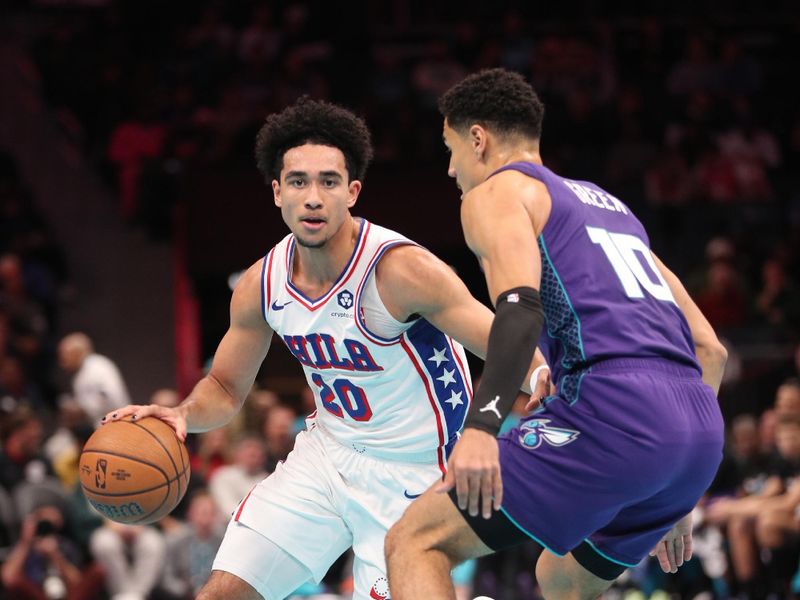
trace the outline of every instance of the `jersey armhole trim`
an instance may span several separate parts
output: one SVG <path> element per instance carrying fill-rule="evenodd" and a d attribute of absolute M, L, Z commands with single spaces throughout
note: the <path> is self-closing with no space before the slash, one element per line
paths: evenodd
<path fill-rule="evenodd" d="M 392 338 L 384 338 L 370 331 L 367 326 L 362 317 L 361 304 L 361 300 L 366 282 L 373 273 L 378 263 L 385 253 L 394 248 L 405 245 L 419 245 L 409 240 L 397 239 L 386 241 L 380 245 L 371 259 L 367 268 L 357 289 L 355 296 L 355 306 L 354 315 L 356 323 L 360 331 L 372 342 L 382 346 L 388 346 L 397 344 L 408 329 L 409 329 L 420 319 L 415 319 L 407 323 L 408 327 L 398 335 Z M 382 304 L 384 303 L 378 290 L 378 296 Z M 396 321 L 392 315 L 386 311 Z"/>
<path fill-rule="evenodd" d="M 268 306 L 271 299 L 271 273 L 272 261 L 275 248 L 269 251 L 262 261 L 261 282 L 262 315 L 265 322 L 268 322 L 267 317 Z"/>

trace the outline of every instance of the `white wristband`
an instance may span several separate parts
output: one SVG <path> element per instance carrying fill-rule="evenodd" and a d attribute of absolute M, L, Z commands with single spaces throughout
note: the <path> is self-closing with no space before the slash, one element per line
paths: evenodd
<path fill-rule="evenodd" d="M 538 375 L 542 370 L 547 369 L 549 370 L 549 366 L 546 364 L 542 364 L 535 368 L 530 377 L 529 384 L 532 393 L 535 391 Z"/>

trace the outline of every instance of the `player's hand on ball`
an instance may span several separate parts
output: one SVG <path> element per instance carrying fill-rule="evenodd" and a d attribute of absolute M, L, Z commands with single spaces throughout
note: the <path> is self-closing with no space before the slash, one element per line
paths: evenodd
<path fill-rule="evenodd" d="M 674 525 L 662 538 L 654 549 L 650 552 L 650 556 L 654 556 L 658 559 L 660 566 L 665 573 L 676 573 L 678 569 L 686 561 L 690 560 L 692 556 L 692 513 L 689 513 Z"/>
<path fill-rule="evenodd" d="M 163 421 L 172 427 L 175 431 L 177 437 L 181 442 L 185 442 L 187 433 L 187 426 L 186 419 L 182 411 L 178 408 L 170 408 L 158 405 L 150 404 L 152 405 L 129 405 L 108 413 L 100 420 L 102 425 L 129 417 L 134 421 L 140 420 L 146 417 L 154 417 Z"/>
<path fill-rule="evenodd" d="M 492 516 L 492 508 L 498 511 L 502 503 L 502 484 L 499 459 L 499 450 L 496 438 L 485 432 L 474 428 L 466 428 L 448 460 L 448 468 L 444 480 L 435 490 L 440 493 L 448 493 L 454 486 L 456 489 L 459 509 L 467 509 L 470 515 L 477 516 L 480 512 L 486 520 Z"/>

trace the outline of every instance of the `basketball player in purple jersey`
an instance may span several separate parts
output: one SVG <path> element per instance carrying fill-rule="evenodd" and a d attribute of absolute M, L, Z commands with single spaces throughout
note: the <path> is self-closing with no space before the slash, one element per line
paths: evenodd
<path fill-rule="evenodd" d="M 464 433 L 451 454 L 445 479 L 416 500 L 387 535 L 386 550 L 392 600 L 455 598 L 448 573 L 456 563 L 534 539 L 545 548 L 536 566 L 536 575 L 545 599 L 593 598 L 606 590 L 618 575 L 650 553 L 658 556 L 663 570 L 673 572 L 691 555 L 691 523 L 689 513 L 714 477 L 722 455 L 723 424 L 716 398 L 727 352 L 677 278 L 651 253 L 646 231 L 624 203 L 592 183 L 562 178 L 543 166 L 539 151 L 543 105 L 523 77 L 500 68 L 473 74 L 447 92 L 439 102 L 444 118 L 444 142 L 451 154 L 448 173 L 462 191 L 461 217 L 466 243 L 478 257 L 496 308 L 484 372 L 466 419 Z M 558 391 L 516 428 L 498 439 L 494 438 L 513 401 L 538 342 L 551 368 Z"/>
<path fill-rule="evenodd" d="M 290 233 L 245 272 L 232 295 L 230 327 L 217 349 L 211 370 L 179 407 L 129 406 L 108 414 L 103 421 L 156 416 L 174 427 L 179 437 L 225 425 L 241 407 L 274 337 L 283 342 L 302 365 L 318 409 L 309 416 L 287 459 L 248 493 L 234 512 L 208 581 L 197 597 L 202 600 L 282 600 L 308 580 L 320 581 L 332 563 L 349 547 L 354 547 L 354 600 L 383 599 L 389 597 L 383 553 L 383 535 L 415 498 L 446 472 L 446 456 L 459 434 L 472 391 L 463 346 L 484 357 L 492 318 L 491 311 L 473 298 L 455 273 L 432 254 L 401 235 L 352 215 L 373 150 L 364 121 L 342 107 L 305 98 L 268 118 L 258 137 L 256 156 Z"/>

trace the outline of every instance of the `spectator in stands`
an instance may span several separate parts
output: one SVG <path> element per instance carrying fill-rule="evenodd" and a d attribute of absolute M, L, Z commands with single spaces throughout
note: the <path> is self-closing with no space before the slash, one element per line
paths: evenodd
<path fill-rule="evenodd" d="M 130 120 L 119 123 L 111 133 L 107 154 L 109 160 L 116 165 L 120 197 L 120 208 L 123 218 L 129 222 L 137 217 L 139 180 L 144 163 L 159 156 L 162 150 L 167 130 L 166 126 L 158 120 L 158 108 L 151 99 L 137 104 L 138 114 Z"/>
<path fill-rule="evenodd" d="M 769 258 L 763 263 L 761 271 L 762 279 L 762 287 L 757 295 L 755 304 L 757 313 L 764 323 L 774 328 L 776 332 L 796 338 L 800 330 L 800 290 L 795 282 L 790 278 L 782 261 L 775 258 Z"/>
<path fill-rule="evenodd" d="M 160 585 L 160 592 L 167 600 L 187 600 L 195 597 L 210 575 L 213 561 L 223 537 L 224 529 L 220 511 L 213 498 L 208 491 L 201 489 L 194 492 L 190 499 L 186 523 L 167 533 L 166 537 L 167 549 L 164 577 Z"/>
<path fill-rule="evenodd" d="M 150 398 L 150 403 L 171 408 L 173 408 L 181 403 L 181 397 L 175 389 L 169 388 L 162 388 L 154 391 Z"/>
<path fill-rule="evenodd" d="M 783 461 L 782 469 L 779 473 L 783 480 L 783 492 L 763 503 L 756 518 L 756 538 L 766 569 L 766 579 L 771 591 L 779 597 L 786 597 L 788 593 L 788 580 L 797 566 L 797 554 L 795 546 L 800 530 L 797 512 L 800 507 L 800 415 L 785 415 L 779 422 L 776 432 L 776 441 Z"/>
<path fill-rule="evenodd" d="M 63 534 L 64 518 L 61 508 L 56 505 L 46 504 L 38 507 L 24 518 L 19 539 L 0 569 L 0 576 L 6 592 L 16 600 L 41 600 L 62 598 L 68 600 L 91 600 L 102 587 L 102 574 L 96 564 L 90 564 L 84 568 L 76 545 Z"/>
<path fill-rule="evenodd" d="M 103 567 L 105 574 L 105 588 L 113 600 L 146 600 L 162 577 L 166 552 L 166 543 L 163 535 L 153 527 L 137 525 L 126 525 L 106 520 L 104 525 L 93 532 L 90 541 L 90 547 L 93 558 Z"/>
<path fill-rule="evenodd" d="M 17 362 L 10 362 L 4 375 L 5 383 L 19 402 L 23 398 L 38 408 L 42 408 L 42 399 L 39 381 L 30 380 L 25 372 L 39 366 L 43 358 L 43 354 L 46 338 L 51 325 L 45 307 L 29 291 L 25 278 L 22 261 L 16 253 L 0 254 L 0 312 L 3 316 L 7 359 L 13 357 Z M 40 376 L 43 370 L 37 368 Z"/>
<path fill-rule="evenodd" d="M 53 473 L 52 467 L 49 462 L 41 453 L 41 446 L 43 439 L 43 426 L 41 420 L 30 408 L 23 406 L 18 408 L 4 420 L 3 429 L 0 433 L 0 438 L 2 442 L 2 452 L 0 452 L 0 483 L 6 490 L 11 491 L 18 485 L 25 482 L 36 483 L 40 482 Z"/>
<path fill-rule="evenodd" d="M 708 42 L 698 34 L 690 36 L 686 42 L 684 58 L 673 66 L 668 76 L 667 88 L 671 95 L 682 96 L 697 92 L 716 91 L 720 84 L 720 72 L 712 58 Z"/>
<path fill-rule="evenodd" d="M 284 461 L 293 447 L 295 435 L 294 429 L 296 417 L 295 411 L 286 405 L 278 404 L 269 409 L 266 414 L 263 426 L 263 434 L 266 441 L 266 457 L 263 465 L 266 473 L 272 473 L 280 462 Z"/>
<path fill-rule="evenodd" d="M 95 352 L 91 339 L 85 333 L 72 333 L 62 339 L 58 347 L 58 360 L 62 369 L 73 376 L 72 385 L 73 397 L 93 424 L 98 425 L 101 417 L 114 409 L 130 404 L 128 392 L 120 372 L 112 360 Z"/>
<path fill-rule="evenodd" d="M 739 284 L 740 276 L 734 264 L 728 261 L 718 260 L 711 263 L 708 267 L 705 285 L 696 298 L 697 304 L 712 325 L 717 329 L 723 330 L 743 325 L 747 316 L 747 299 L 742 288 Z"/>
<path fill-rule="evenodd" d="M 746 598 L 756 597 L 763 566 L 761 562 L 757 534 L 761 515 L 769 514 L 775 519 L 768 522 L 768 527 L 776 527 L 775 510 L 785 511 L 788 504 L 794 501 L 794 492 L 800 492 L 800 488 L 793 490 L 793 485 L 800 474 L 800 417 L 784 417 L 776 423 L 775 437 L 778 456 L 770 468 L 769 476 L 759 492 L 734 499 L 720 499 L 709 506 L 706 515 L 707 521 L 720 525 L 726 525 L 734 575 L 740 592 Z M 769 538 L 775 529 L 764 538 L 774 542 L 775 537 Z"/>
<path fill-rule="evenodd" d="M 774 409 L 778 419 L 785 418 L 800 418 L 800 379 L 792 377 L 783 382 L 778 388 L 774 404 Z"/>
<path fill-rule="evenodd" d="M 231 515 L 239 503 L 253 487 L 268 475 L 264 468 L 266 457 L 265 445 L 261 438 L 253 436 L 246 436 L 238 441 L 235 447 L 233 464 L 222 466 L 214 472 L 209 481 L 210 492 L 223 514 Z"/>
<path fill-rule="evenodd" d="M 777 415 L 774 408 L 767 408 L 761 415 L 759 419 L 759 436 L 761 451 L 770 455 L 775 452 L 775 428 L 777 421 Z"/>
<path fill-rule="evenodd" d="M 229 455 L 230 431 L 228 427 L 214 429 L 197 435 L 196 450 L 190 454 L 190 465 L 193 479 L 196 475 L 206 486 L 212 478 L 216 470 L 231 463 Z"/>
<path fill-rule="evenodd" d="M 47 439 L 44 444 L 44 452 L 61 482 L 66 490 L 72 490 L 78 482 L 78 468 L 79 456 L 82 445 L 79 440 L 88 437 L 86 429 L 92 431 L 93 425 L 88 419 L 85 413 L 73 398 L 63 398 L 59 404 L 58 425 L 55 431 Z"/>
<path fill-rule="evenodd" d="M 737 417 L 731 424 L 730 445 L 730 455 L 735 466 L 735 479 L 733 490 L 739 495 L 747 495 L 759 493 L 768 478 L 771 455 L 762 451 L 758 428 L 758 422 L 753 415 L 745 414 Z"/>
<path fill-rule="evenodd" d="M 6 356 L 0 363 L 0 396 L 12 400 L 17 405 L 26 404 L 40 409 L 45 408 L 43 397 L 41 391 L 37 385 L 27 377 L 22 361 L 13 356 Z"/>

